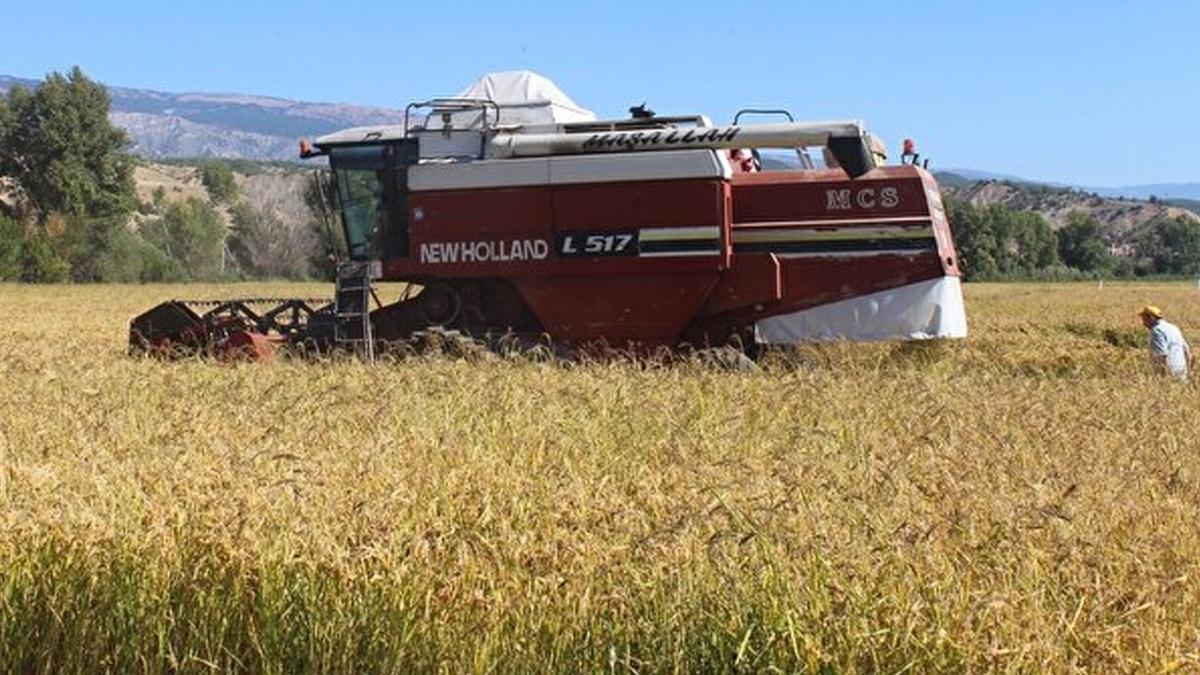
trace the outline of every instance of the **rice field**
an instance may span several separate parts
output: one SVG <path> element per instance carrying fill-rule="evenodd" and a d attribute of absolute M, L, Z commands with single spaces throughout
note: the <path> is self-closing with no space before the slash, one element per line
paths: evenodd
<path fill-rule="evenodd" d="M 124 356 L 127 321 L 167 297 L 328 295 L 325 285 L 0 287 L 0 671 L 19 673 L 798 672 L 811 673 L 1040 672 L 1192 672 L 1200 668 L 1200 401 L 1197 387 L 1153 376 L 1136 310 L 1151 301 L 1200 342 L 1200 291 L 1190 285 L 1125 285 L 967 285 L 970 339 L 948 343 L 809 346 L 767 358 L 761 373 L 728 373 L 694 363 L 669 366 L 620 362 L 565 366 L 518 360 L 470 362 L 442 357 L 369 365 L 354 362 L 242 364 L 137 360 Z"/>

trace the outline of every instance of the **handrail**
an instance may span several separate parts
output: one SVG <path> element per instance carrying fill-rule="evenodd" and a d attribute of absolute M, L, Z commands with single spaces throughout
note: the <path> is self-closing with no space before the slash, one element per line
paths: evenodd
<path fill-rule="evenodd" d="M 733 124 L 738 124 L 740 117 L 744 114 L 773 114 L 785 116 L 789 122 L 795 122 L 794 118 L 788 110 L 784 109 L 746 108 L 737 112 L 733 119 Z"/>
<path fill-rule="evenodd" d="M 470 98 L 446 97 L 431 99 L 426 101 L 412 102 L 405 109 L 405 116 L 404 129 L 406 138 L 410 131 L 410 113 L 414 110 L 424 108 L 450 108 L 460 111 L 479 109 L 483 111 L 483 129 L 488 130 L 487 108 L 490 106 L 495 112 L 496 120 L 494 124 L 498 125 L 500 120 L 500 106 L 491 98 Z"/>

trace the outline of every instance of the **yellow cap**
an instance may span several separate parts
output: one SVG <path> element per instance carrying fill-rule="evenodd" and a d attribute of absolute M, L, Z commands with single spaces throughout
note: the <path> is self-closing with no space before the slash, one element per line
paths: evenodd
<path fill-rule="evenodd" d="M 1152 305 L 1146 305 L 1138 314 L 1142 316 L 1150 316 L 1158 319 L 1162 319 L 1162 311 L 1159 307 Z"/>

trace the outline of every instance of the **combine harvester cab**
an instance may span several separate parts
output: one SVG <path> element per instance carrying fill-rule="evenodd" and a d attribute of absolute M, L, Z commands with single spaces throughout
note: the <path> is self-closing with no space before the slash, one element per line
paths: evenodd
<path fill-rule="evenodd" d="M 327 156 L 333 173 L 331 203 L 341 222 L 348 273 L 339 275 L 339 288 L 320 337 L 295 328 L 277 341 L 324 345 L 403 342 L 434 329 L 483 338 L 507 335 L 577 346 L 598 345 L 641 351 L 662 347 L 789 344 L 801 341 L 911 339 L 965 336 L 966 328 L 956 256 L 935 180 L 918 165 L 879 166 L 868 134 L 858 121 L 714 126 L 705 116 L 659 117 L 638 108 L 628 120 L 598 120 L 545 79 L 529 72 L 489 74 L 457 97 L 411 104 L 403 126 L 347 129 L 302 145 L 302 157 Z M 365 314 L 363 303 L 342 302 L 345 288 L 357 289 L 375 280 L 407 282 L 419 291 Z M 759 148 L 781 148 L 796 154 L 797 168 L 762 172 L 757 161 Z M 807 150 L 818 147 L 833 168 L 817 168 Z M 156 330 L 142 321 L 139 341 Z"/>

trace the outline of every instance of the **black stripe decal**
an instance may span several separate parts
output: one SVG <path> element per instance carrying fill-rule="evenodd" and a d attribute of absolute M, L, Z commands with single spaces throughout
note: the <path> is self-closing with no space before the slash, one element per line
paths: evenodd
<path fill-rule="evenodd" d="M 822 252 L 861 252 L 895 250 L 917 251 L 936 250 L 936 241 L 933 237 L 917 239 L 898 239 L 894 238 L 850 240 L 798 241 L 736 243 L 734 247 L 735 252 L 817 253 Z"/>
<path fill-rule="evenodd" d="M 757 221 L 753 220 L 737 221 L 733 223 L 734 231 L 761 228 L 797 228 L 816 231 L 825 231 L 830 229 L 851 231 L 855 229 L 866 228 L 880 228 L 911 229 L 930 228 L 933 224 L 930 218 L 915 217 L 911 219 L 905 218 L 899 218 L 895 220 L 837 219 L 804 220 L 792 221 Z"/>
<path fill-rule="evenodd" d="M 640 241 L 640 253 L 675 252 L 716 252 L 720 250 L 719 240 L 715 239 L 708 240 Z"/>

